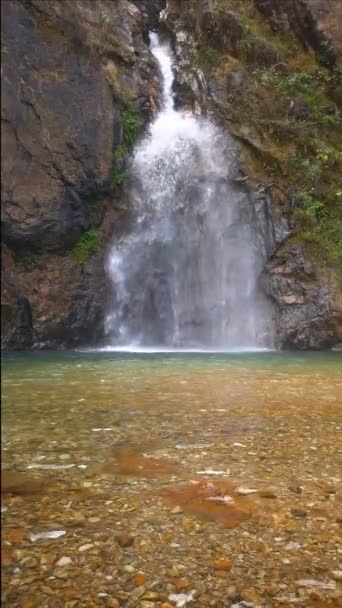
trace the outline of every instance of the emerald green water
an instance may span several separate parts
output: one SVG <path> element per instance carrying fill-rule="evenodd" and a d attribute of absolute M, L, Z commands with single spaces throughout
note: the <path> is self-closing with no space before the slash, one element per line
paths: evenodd
<path fill-rule="evenodd" d="M 340 591 L 332 573 L 338 570 L 338 533 L 341 504 L 342 354 L 334 353 L 185 354 L 181 353 L 129 354 L 95 352 L 37 353 L 3 355 L 2 392 L 3 545 L 5 579 L 4 606 L 20 606 L 33 595 L 38 606 L 107 606 L 114 597 L 123 606 L 159 606 L 180 589 L 174 579 L 186 577 L 198 600 L 188 606 L 230 606 L 221 602 L 227 588 L 227 573 L 212 575 L 216 557 L 228 557 L 233 563 L 228 582 L 245 601 L 254 596 L 244 592 L 252 587 L 257 598 L 267 606 L 281 606 L 278 596 L 301 597 L 301 606 L 335 606 Z M 197 497 L 182 498 L 182 483 L 186 489 L 191 481 L 227 484 L 233 493 L 240 486 L 256 489 L 252 496 L 235 500 L 248 510 L 249 519 L 240 523 L 232 512 L 215 510 L 213 503 Z M 297 586 L 300 579 L 316 579 L 330 585 L 319 598 Z M 64 538 L 32 541 L 29 534 L 49 530 L 65 530 Z M 124 530 L 135 537 L 133 548 L 119 548 L 116 538 Z M 166 490 L 177 494 L 175 511 L 162 499 Z M 73 564 L 62 569 L 55 565 L 61 556 L 70 556 Z M 141 588 L 133 582 L 134 574 L 142 572 L 147 580 Z M 306 549 L 290 555 L 286 547 L 293 542 Z M 303 519 L 292 514 L 293 508 L 306 511 Z M 170 575 L 172 568 L 181 563 L 179 575 Z M 258 563 L 261 559 L 265 576 L 260 580 Z M 274 498 L 262 498 L 264 489 Z M 91 544 L 85 555 L 79 548 Z M 93 569 L 98 571 L 98 580 L 92 576 Z M 105 551 L 114 551 L 110 559 Z"/>

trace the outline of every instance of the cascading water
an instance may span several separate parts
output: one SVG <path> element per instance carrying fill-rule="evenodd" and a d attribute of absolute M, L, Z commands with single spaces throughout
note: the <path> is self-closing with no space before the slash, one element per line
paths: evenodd
<path fill-rule="evenodd" d="M 108 263 L 108 270 L 113 283 L 114 301 L 106 322 L 107 333 L 112 347 L 156 347 L 218 350 L 251 349 L 271 346 L 270 309 L 258 287 L 258 278 L 263 264 L 253 224 L 253 208 L 245 193 L 241 192 L 234 181 L 238 173 L 235 144 L 231 138 L 206 119 L 175 110 L 172 93 L 173 78 L 171 53 L 168 46 L 160 43 L 156 34 L 151 34 L 151 50 L 159 64 L 163 79 L 163 106 L 148 134 L 136 150 L 130 163 L 128 185 L 133 218 L 129 233 L 112 247 Z"/>

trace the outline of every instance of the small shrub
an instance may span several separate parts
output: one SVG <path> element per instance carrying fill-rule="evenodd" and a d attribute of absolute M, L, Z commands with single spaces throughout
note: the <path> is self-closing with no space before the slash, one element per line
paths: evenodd
<path fill-rule="evenodd" d="M 113 181 L 116 186 L 121 187 L 123 184 L 127 175 L 127 171 L 125 167 L 118 164 L 114 166 L 113 177 Z"/>
<path fill-rule="evenodd" d="M 127 106 L 123 106 L 120 111 L 123 129 L 123 140 L 124 144 L 128 149 L 132 148 L 137 136 L 138 131 L 139 117 L 138 113 Z"/>
<path fill-rule="evenodd" d="M 78 263 L 82 265 L 86 260 L 88 256 L 94 253 L 98 250 L 99 242 L 98 234 L 95 229 L 91 229 L 84 233 L 83 233 L 78 242 L 73 249 L 73 255 L 75 259 Z"/>

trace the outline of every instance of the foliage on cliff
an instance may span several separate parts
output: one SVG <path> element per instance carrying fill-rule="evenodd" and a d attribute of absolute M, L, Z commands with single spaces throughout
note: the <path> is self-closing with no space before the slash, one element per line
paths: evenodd
<path fill-rule="evenodd" d="M 312 253 L 321 255 L 333 263 L 342 262 L 342 154 L 340 145 L 342 132 L 341 106 L 342 100 L 342 66 L 339 55 L 340 47 L 333 44 L 332 40 L 313 18 L 309 8 L 310 0 L 294 10 L 293 2 L 286 0 L 282 3 L 277 0 L 253 0 L 248 1 L 216 0 L 209 4 L 205 2 L 190 2 L 186 18 L 194 34 L 195 47 L 188 70 L 194 75 L 202 70 L 208 83 L 207 110 L 226 121 L 245 149 L 247 173 L 272 185 L 275 201 L 287 211 L 291 200 L 291 220 L 294 230 L 294 239 L 305 244 Z"/>

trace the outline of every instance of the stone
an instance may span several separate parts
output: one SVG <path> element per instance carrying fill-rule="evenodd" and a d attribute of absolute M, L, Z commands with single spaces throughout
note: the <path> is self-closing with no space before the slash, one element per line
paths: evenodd
<path fill-rule="evenodd" d="M 124 547 L 129 547 L 133 545 L 135 540 L 134 536 L 126 532 L 121 532 L 117 537 L 118 542 L 121 547 L 126 548 Z"/>
<path fill-rule="evenodd" d="M 21 528 L 15 528 L 5 531 L 5 532 L 4 536 L 7 541 L 11 543 L 19 543 L 23 541 L 25 537 L 25 530 Z"/>
<path fill-rule="evenodd" d="M 88 544 L 81 545 L 78 549 L 79 552 L 84 552 L 89 550 L 94 546 L 93 543 L 86 543 Z"/>
<path fill-rule="evenodd" d="M 294 517 L 301 518 L 306 518 L 308 514 L 306 510 L 298 508 L 293 508 L 291 509 L 291 513 Z"/>
<path fill-rule="evenodd" d="M 238 495 L 245 496 L 256 493 L 259 491 L 256 489 L 249 488 L 241 486 L 239 487 L 238 487 L 236 491 Z"/>
<path fill-rule="evenodd" d="M 276 493 L 274 491 L 270 490 L 263 490 L 261 491 L 260 491 L 259 495 L 263 498 L 276 499 L 277 497 Z"/>
<path fill-rule="evenodd" d="M 231 570 L 232 566 L 232 564 L 231 560 L 223 558 L 221 558 L 219 559 L 214 561 L 212 565 L 212 567 L 216 570 L 223 571 L 227 572 Z"/>
<path fill-rule="evenodd" d="M 107 608 L 120 608 L 120 605 L 118 600 L 114 598 L 109 598 L 107 601 Z"/>
<path fill-rule="evenodd" d="M 63 556 L 56 562 L 56 566 L 60 567 L 64 567 L 69 565 L 72 563 L 72 559 L 71 558 L 67 556 Z"/>
<path fill-rule="evenodd" d="M 145 584 L 145 576 L 143 573 L 139 573 L 135 575 L 133 579 L 133 584 L 137 587 L 139 587 Z"/>

